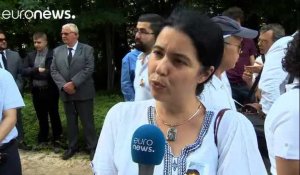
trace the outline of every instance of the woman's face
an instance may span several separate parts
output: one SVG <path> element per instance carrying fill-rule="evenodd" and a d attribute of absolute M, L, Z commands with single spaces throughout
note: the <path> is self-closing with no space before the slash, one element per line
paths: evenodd
<path fill-rule="evenodd" d="M 182 32 L 171 27 L 165 27 L 161 32 L 157 38 L 156 42 L 153 47 L 152 51 L 150 55 L 149 64 L 149 81 L 153 97 L 157 100 L 164 101 L 173 100 L 177 98 L 181 99 L 191 97 L 195 97 L 195 93 L 197 85 L 203 82 L 207 79 L 209 75 L 202 73 L 201 68 L 202 66 L 197 59 L 197 53 L 191 39 L 187 35 Z"/>

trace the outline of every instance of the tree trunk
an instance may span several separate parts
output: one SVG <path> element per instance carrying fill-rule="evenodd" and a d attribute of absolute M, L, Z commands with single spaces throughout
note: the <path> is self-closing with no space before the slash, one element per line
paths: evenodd
<path fill-rule="evenodd" d="M 105 24 L 105 46 L 106 50 L 107 68 L 107 90 L 112 90 L 114 87 L 114 26 L 111 24 Z"/>

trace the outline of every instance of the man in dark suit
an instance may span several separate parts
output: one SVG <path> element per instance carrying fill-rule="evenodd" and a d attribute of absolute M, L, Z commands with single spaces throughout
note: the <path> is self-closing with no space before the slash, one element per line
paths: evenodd
<path fill-rule="evenodd" d="M 63 102 L 67 120 L 68 142 L 68 148 L 63 155 L 62 159 L 66 160 L 72 157 L 78 150 L 78 115 L 79 115 L 83 128 L 88 150 L 90 151 L 90 158 L 92 160 L 97 143 L 97 140 L 94 123 L 93 112 L 93 99 L 95 95 L 94 83 L 92 76 L 94 69 L 94 60 L 93 49 L 91 46 L 78 42 L 79 35 L 77 25 L 70 23 L 62 26 L 61 34 L 62 40 L 65 44 L 54 49 L 53 60 L 51 67 L 51 74 L 60 91 L 60 95 Z"/>
<path fill-rule="evenodd" d="M 22 65 L 22 60 L 18 52 L 13 51 L 9 49 L 7 49 L 7 43 L 6 36 L 4 32 L 5 31 L 0 30 L 0 67 L 5 69 L 12 74 L 13 77 L 16 82 L 17 85 L 21 94 L 22 94 L 23 86 L 22 68 L 23 64 Z M 16 125 L 18 133 L 18 135 L 17 139 L 19 144 L 19 148 L 27 150 L 31 148 L 25 144 L 24 139 L 23 125 L 22 121 L 22 117 L 21 108 L 17 109 L 17 121 Z"/>
<path fill-rule="evenodd" d="M 24 60 L 24 64 L 23 75 L 29 78 L 32 96 L 33 103 L 39 123 L 39 131 L 37 140 L 40 145 L 47 144 L 48 140 L 49 127 L 48 120 L 48 116 L 49 114 L 51 125 L 53 138 L 52 139 L 53 146 L 56 147 L 60 146 L 60 138 L 62 133 L 62 129 L 61 122 L 58 110 L 59 94 L 58 89 L 52 78 L 50 74 L 50 66 L 52 62 L 53 56 L 53 51 L 47 48 L 47 34 L 40 32 L 38 32 L 33 35 L 34 46 L 36 50 L 28 54 Z"/>

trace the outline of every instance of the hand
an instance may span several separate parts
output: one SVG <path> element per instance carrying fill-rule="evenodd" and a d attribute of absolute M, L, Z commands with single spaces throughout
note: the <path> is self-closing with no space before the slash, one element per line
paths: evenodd
<path fill-rule="evenodd" d="M 262 110 L 262 108 L 261 104 L 257 103 L 252 103 L 252 106 L 259 110 Z"/>
<path fill-rule="evenodd" d="M 64 91 L 69 94 L 71 94 L 69 95 L 75 94 L 76 90 L 74 83 L 72 81 L 67 83 L 63 86 Z"/>
<path fill-rule="evenodd" d="M 253 73 L 249 71 L 246 71 L 246 69 L 243 73 L 242 78 L 246 83 L 249 88 L 251 87 L 253 83 L 252 82 L 253 77 Z"/>
<path fill-rule="evenodd" d="M 38 70 L 41 74 L 43 72 L 47 69 L 39 67 Z"/>
<path fill-rule="evenodd" d="M 253 66 L 245 66 L 245 70 L 249 71 L 253 73 L 258 73 L 262 70 L 263 66 L 263 64 L 258 62 L 255 62 Z"/>

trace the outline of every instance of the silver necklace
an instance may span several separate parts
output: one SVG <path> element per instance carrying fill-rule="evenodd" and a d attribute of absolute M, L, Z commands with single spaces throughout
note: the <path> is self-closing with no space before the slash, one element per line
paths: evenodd
<path fill-rule="evenodd" d="M 168 123 L 162 119 L 160 117 L 156 109 L 156 116 L 158 120 L 159 120 L 165 125 L 169 127 L 167 131 L 167 133 L 166 140 L 169 141 L 175 141 L 176 139 L 177 133 L 177 129 L 176 127 L 180 126 L 186 123 L 195 117 L 199 112 L 201 108 L 201 102 L 197 108 L 196 112 L 193 114 L 191 116 L 180 123 L 178 123 L 172 124 Z"/>

